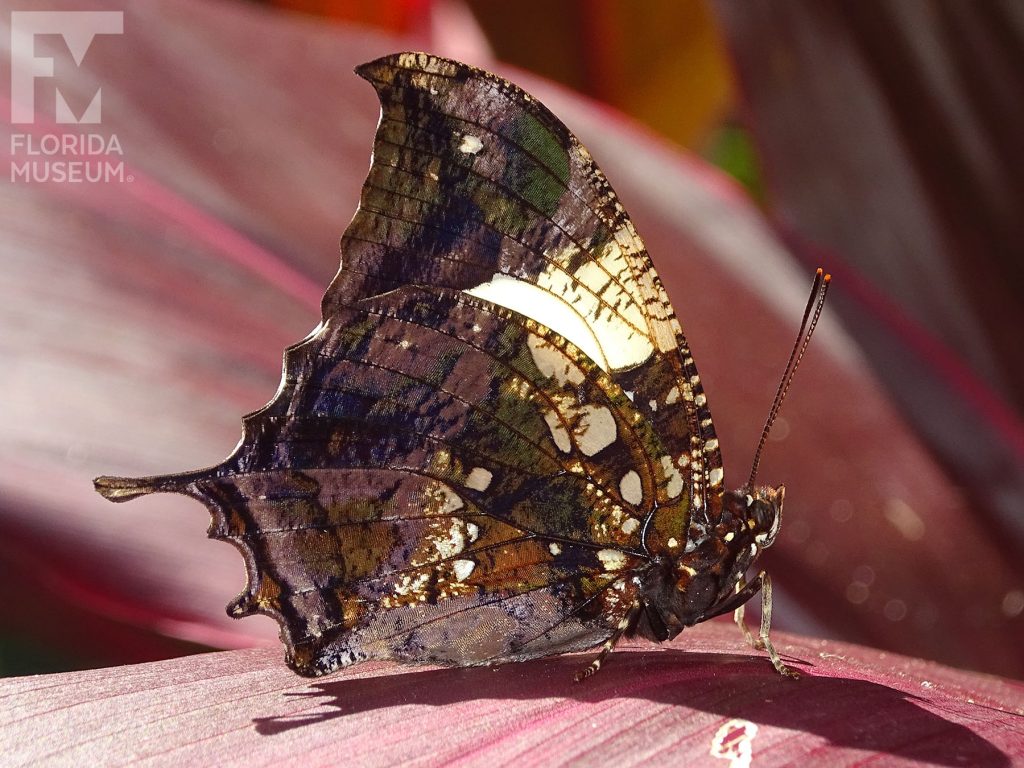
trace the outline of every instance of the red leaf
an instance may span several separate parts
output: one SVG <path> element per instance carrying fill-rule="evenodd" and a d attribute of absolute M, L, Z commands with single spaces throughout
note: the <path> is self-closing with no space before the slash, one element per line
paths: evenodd
<path fill-rule="evenodd" d="M 870 757 L 888 763 L 911 761 L 940 765 L 1000 766 L 1024 758 L 1024 690 L 1020 686 L 853 646 L 778 636 L 781 651 L 807 673 L 799 682 L 780 678 L 762 656 L 741 648 L 736 628 L 718 621 L 685 631 L 678 648 L 633 647 L 617 650 L 599 674 L 579 685 L 571 679 L 586 657 L 566 656 L 496 668 L 411 669 L 376 663 L 357 666 L 314 683 L 294 677 L 274 650 L 235 651 L 135 666 L 0 681 L 0 695 L 8 715 L 0 726 L 0 738 L 8 765 L 55 763 L 86 765 L 148 760 L 181 765 L 281 764 L 452 765 L 651 764 L 662 761 L 685 765 L 755 765 L 858 764 Z"/>

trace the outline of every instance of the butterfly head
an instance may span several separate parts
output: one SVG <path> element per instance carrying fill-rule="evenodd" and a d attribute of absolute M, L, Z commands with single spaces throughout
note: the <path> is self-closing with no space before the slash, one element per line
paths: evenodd
<path fill-rule="evenodd" d="M 767 486 L 755 488 L 748 491 L 740 491 L 730 495 L 733 502 L 734 514 L 743 519 L 752 536 L 753 543 L 761 549 L 771 546 L 777 535 L 780 527 L 785 488 L 782 484 L 776 488 Z"/>
<path fill-rule="evenodd" d="M 772 545 L 779 531 L 785 490 L 784 486 L 773 487 L 768 486 L 746 487 L 725 494 L 721 521 L 716 529 L 715 546 L 719 552 L 728 552 L 721 556 L 723 563 L 722 577 L 719 584 L 719 601 L 723 600 L 744 577 L 747 571 L 754 563 L 762 550 Z"/>

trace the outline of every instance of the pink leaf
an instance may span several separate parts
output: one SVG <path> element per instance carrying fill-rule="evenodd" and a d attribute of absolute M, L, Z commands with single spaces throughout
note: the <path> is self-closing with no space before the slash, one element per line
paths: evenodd
<path fill-rule="evenodd" d="M 686 630 L 675 648 L 631 647 L 617 650 L 599 674 L 579 685 L 571 681 L 586 656 L 566 656 L 497 668 L 433 669 L 366 663 L 313 683 L 293 676 L 275 650 L 234 651 L 135 666 L 0 681 L 0 698 L 8 715 L 0 725 L 0 739 L 8 765 L 55 763 L 84 765 L 147 761 L 174 765 L 334 764 L 385 765 L 548 765 L 557 764 L 648 765 L 660 762 L 689 765 L 760 766 L 824 763 L 831 765 L 859 764 L 870 758 L 889 764 L 1000 766 L 1024 758 L 1024 690 L 1018 685 L 848 645 L 777 636 L 782 652 L 806 673 L 798 682 L 779 677 L 762 655 L 740 647 L 737 629 L 721 621 Z"/>

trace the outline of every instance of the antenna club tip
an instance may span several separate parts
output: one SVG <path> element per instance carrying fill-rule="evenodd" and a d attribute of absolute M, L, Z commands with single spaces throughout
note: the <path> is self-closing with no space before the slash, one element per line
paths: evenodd
<path fill-rule="evenodd" d="M 831 282 L 832 277 L 830 273 L 826 273 L 823 278 L 823 282 L 827 284 Z"/>
<path fill-rule="evenodd" d="M 816 270 L 816 275 L 819 276 L 823 275 L 824 271 L 823 268 L 819 267 Z"/>

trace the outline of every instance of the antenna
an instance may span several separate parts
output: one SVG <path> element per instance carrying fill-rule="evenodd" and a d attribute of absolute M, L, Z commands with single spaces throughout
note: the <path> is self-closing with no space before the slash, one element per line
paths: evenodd
<path fill-rule="evenodd" d="M 831 280 L 831 275 L 818 268 L 816 272 L 809 297 L 804 311 L 800 329 L 762 432 L 755 454 L 747 487 L 753 488 L 763 450 L 770 431 L 777 417 L 782 404 L 788 392 L 797 369 L 805 353 L 821 313 Z"/>

